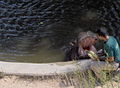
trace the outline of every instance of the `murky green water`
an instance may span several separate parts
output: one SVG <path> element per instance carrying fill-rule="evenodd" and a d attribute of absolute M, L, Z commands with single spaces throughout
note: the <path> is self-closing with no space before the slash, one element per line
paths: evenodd
<path fill-rule="evenodd" d="M 38 41 L 37 43 L 33 43 L 33 41 L 28 38 L 24 37 L 26 38 L 19 38 L 21 39 L 17 38 L 18 39 L 14 41 L 14 42 L 10 40 L 11 41 L 6 44 L 5 42 L 4 45 L 1 46 L 0 55 L 0 60 L 5 61 L 20 62 L 25 62 L 40 63 L 53 62 L 64 61 L 64 53 L 58 49 L 55 49 L 51 47 L 51 44 L 49 40 L 45 38 L 41 39 L 39 44 Z M 10 43 L 13 42 L 13 45 Z M 36 44 L 38 43 L 38 45 Z"/>

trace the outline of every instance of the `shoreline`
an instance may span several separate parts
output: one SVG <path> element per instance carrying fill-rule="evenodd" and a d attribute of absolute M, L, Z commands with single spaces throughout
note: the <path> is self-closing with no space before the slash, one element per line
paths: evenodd
<path fill-rule="evenodd" d="M 76 84 L 76 81 L 72 80 L 72 84 L 70 84 L 67 77 L 66 76 L 67 73 L 72 72 L 78 69 L 81 70 L 85 70 L 90 68 L 89 66 L 93 64 L 93 65 L 96 64 L 106 65 L 106 63 L 105 62 L 93 61 L 89 60 L 86 60 L 82 61 L 76 61 L 66 62 L 48 63 L 37 64 L 31 63 L 24 63 L 8 62 L 4 62 L 0 61 L 0 88 L 77 88 L 74 85 L 75 82 Z M 101 88 L 103 87 L 97 86 L 94 88 Z M 63 73 L 66 78 L 65 78 L 61 75 L 63 75 Z M 116 85 L 116 84 L 114 81 L 113 83 Z M 104 85 L 106 86 L 106 84 Z M 104 87 L 106 88 L 108 87 Z M 115 88 L 117 88 L 116 86 Z"/>

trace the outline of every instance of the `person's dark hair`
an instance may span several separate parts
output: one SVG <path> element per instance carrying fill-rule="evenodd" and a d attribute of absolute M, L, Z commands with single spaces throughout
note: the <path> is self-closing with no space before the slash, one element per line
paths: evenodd
<path fill-rule="evenodd" d="M 108 35 L 108 33 L 106 29 L 107 28 L 100 28 L 96 30 L 96 32 L 99 36 L 103 36 L 104 37 Z"/>

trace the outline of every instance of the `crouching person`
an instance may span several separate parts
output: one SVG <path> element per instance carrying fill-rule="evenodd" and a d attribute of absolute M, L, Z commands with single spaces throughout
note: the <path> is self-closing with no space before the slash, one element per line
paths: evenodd
<path fill-rule="evenodd" d="M 120 49 L 119 45 L 117 41 L 113 36 L 109 36 L 107 32 L 108 31 L 104 31 L 106 30 L 102 28 L 100 29 L 98 29 L 96 33 L 98 34 L 98 37 L 99 39 L 104 41 L 104 49 L 106 53 L 106 58 L 100 58 L 100 60 L 105 60 L 109 62 L 113 62 L 116 61 L 114 62 L 119 63 L 118 69 L 120 69 Z"/>

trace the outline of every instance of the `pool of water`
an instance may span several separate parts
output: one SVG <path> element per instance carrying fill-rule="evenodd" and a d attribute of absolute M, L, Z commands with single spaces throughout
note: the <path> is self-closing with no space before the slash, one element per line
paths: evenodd
<path fill-rule="evenodd" d="M 11 0 L 0 0 L 0 60 L 4 61 L 21 62 L 43 63 L 52 62 L 64 61 L 65 59 L 65 54 L 64 52 L 70 41 L 73 41 L 77 36 L 79 32 L 84 31 L 89 31 L 87 30 L 95 31 L 95 29 L 101 26 L 101 25 L 106 27 L 108 32 L 112 35 L 117 37 L 119 41 L 120 37 L 120 14 L 119 16 L 120 8 L 120 1 L 118 0 L 97 0 L 99 1 L 91 0 L 60 0 L 15 0 L 17 1 Z"/>
<path fill-rule="evenodd" d="M 13 40 L 9 39 L 11 40 L 7 40 L 7 43 L 6 40 L 1 42 L 4 44 L 1 44 L 0 49 L 0 60 L 4 61 L 17 62 L 25 62 L 40 63 L 46 63 L 46 61 L 49 62 L 53 62 L 64 61 L 64 54 L 60 49 L 56 49 L 51 47 L 51 44 L 49 40 L 45 38 L 40 40 L 40 42 L 34 43 L 32 43 L 36 41 L 33 41 L 30 39 L 26 37 L 22 38 L 17 38 Z"/>

